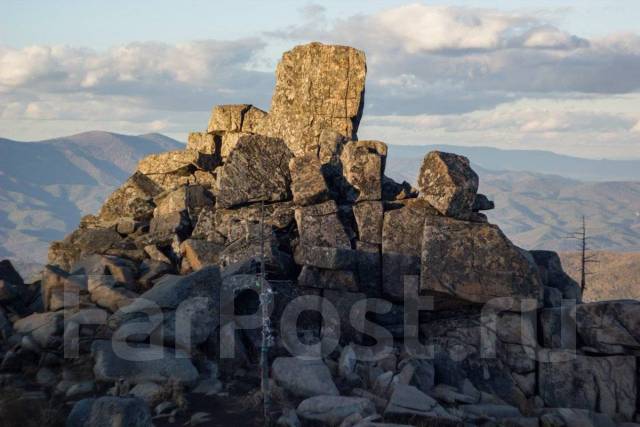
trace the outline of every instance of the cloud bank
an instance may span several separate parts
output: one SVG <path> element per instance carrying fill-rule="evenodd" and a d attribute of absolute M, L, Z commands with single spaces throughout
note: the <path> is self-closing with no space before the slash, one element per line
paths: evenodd
<path fill-rule="evenodd" d="M 264 49 L 265 43 L 257 38 L 237 41 L 205 40 L 173 45 L 155 42 L 133 43 L 115 47 L 101 52 L 86 48 L 65 46 L 32 46 L 19 49 L 0 47 L 0 93 L 6 101 L 0 105 L 0 120 L 36 120 L 85 121 L 101 123 L 108 129 L 110 123 L 130 124 L 133 128 L 152 131 L 167 130 L 160 123 L 175 122 L 175 126 L 180 126 L 176 119 L 190 112 L 205 112 L 215 103 L 254 102 L 267 106 L 273 82 L 272 74 L 253 70 L 252 65 L 257 53 Z"/>
<path fill-rule="evenodd" d="M 274 76 L 259 66 L 272 45 L 292 45 L 313 40 L 351 45 L 366 51 L 368 62 L 366 114 L 372 117 L 363 123 L 363 131 L 384 130 L 391 143 L 419 143 L 421 134 L 426 144 L 434 137 L 449 143 L 469 143 L 489 145 L 510 141 L 515 146 L 533 145 L 578 154 L 581 142 L 587 155 L 640 156 L 640 112 L 637 107 L 640 96 L 640 34 L 629 33 L 589 39 L 564 31 L 540 14 L 413 3 L 366 15 L 357 15 L 336 20 L 329 19 L 321 5 L 309 5 L 302 9 L 299 24 L 259 34 L 255 38 L 231 41 L 204 40 L 172 45 L 152 42 L 133 43 L 102 51 L 70 46 L 33 46 L 20 49 L 0 46 L 0 95 L 7 100 L 0 105 L 0 132 L 5 133 L 9 124 L 26 127 L 25 120 L 44 120 L 61 123 L 77 123 L 88 120 L 114 130 L 156 130 L 180 134 L 206 121 L 207 112 L 214 103 L 249 102 L 268 108 Z"/>

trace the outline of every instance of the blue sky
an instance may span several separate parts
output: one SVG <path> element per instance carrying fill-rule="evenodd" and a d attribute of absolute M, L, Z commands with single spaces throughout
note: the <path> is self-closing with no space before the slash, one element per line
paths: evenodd
<path fill-rule="evenodd" d="M 295 1 L 52 1 L 2 1 L 0 20 L 0 136 L 18 139 L 39 139 L 96 129 L 128 133 L 157 131 L 183 140 L 188 131 L 204 128 L 210 108 L 217 103 L 252 102 L 267 109 L 273 84 L 273 70 L 281 53 L 292 46 L 314 40 L 354 45 L 368 53 L 367 105 L 359 137 L 380 139 L 395 144 L 445 143 L 548 150 L 585 157 L 640 158 L 640 2 L 634 0 L 532 1 L 329 1 L 310 3 Z"/>

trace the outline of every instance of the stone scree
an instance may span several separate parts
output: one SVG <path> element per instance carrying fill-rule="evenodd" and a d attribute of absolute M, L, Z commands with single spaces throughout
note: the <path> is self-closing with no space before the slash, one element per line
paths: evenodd
<path fill-rule="evenodd" d="M 488 197 L 478 193 L 478 178 L 466 157 L 437 151 L 426 153 L 416 187 L 385 177 L 387 146 L 382 142 L 356 139 L 364 103 L 366 67 L 364 52 L 348 47 L 311 43 L 286 52 L 278 66 L 271 112 L 247 104 L 214 106 L 206 131 L 190 133 L 185 150 L 154 154 L 140 161 L 136 172 L 109 197 L 96 215 L 88 215 L 66 239 L 50 244 L 49 263 L 38 282 L 26 285 L 7 260 L 0 263 L 0 322 L 3 382 L 16 389 L 40 389 L 35 402 L 77 402 L 67 425 L 146 426 L 159 419 L 196 423 L 216 414 L 188 406 L 195 395 L 226 400 L 243 399 L 257 384 L 262 325 L 245 316 L 257 313 L 260 264 L 263 258 L 273 293 L 271 363 L 274 422 L 284 426 L 312 425 L 373 426 L 386 422 L 428 425 L 606 426 L 638 421 L 637 358 L 640 354 L 640 301 L 616 301 L 581 304 L 579 286 L 563 272 L 555 253 L 520 249 L 479 211 L 494 208 Z M 339 334 L 319 360 L 298 359 L 285 341 L 293 336 L 310 345 L 322 335 Z M 291 328 L 279 329 L 289 303 L 298 297 L 310 303 Z M 378 359 L 362 357 L 374 354 L 371 325 L 377 325 L 376 338 L 387 350 Z M 319 313 L 336 314 L 340 322 L 322 323 Z"/>

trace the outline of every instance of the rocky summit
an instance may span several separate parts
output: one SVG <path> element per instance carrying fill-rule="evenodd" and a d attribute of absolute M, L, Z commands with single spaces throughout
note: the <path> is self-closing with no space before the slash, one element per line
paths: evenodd
<path fill-rule="evenodd" d="M 478 177 L 465 156 L 435 151 L 425 154 L 416 188 L 385 176 L 387 146 L 381 141 L 356 139 L 364 103 L 366 67 L 365 53 L 349 47 L 310 43 L 285 53 L 277 68 L 275 93 L 268 113 L 248 104 L 214 106 L 206 130 L 190 133 L 186 149 L 155 154 L 140 161 L 136 172 L 109 197 L 97 214 L 84 217 L 78 228 L 61 241 L 51 243 L 48 264 L 36 283 L 25 283 L 7 260 L 0 263 L 0 308 L 1 366 L 0 419 L 14 425 L 120 426 L 264 424 L 261 402 L 266 399 L 267 422 L 281 426 L 366 426 L 405 425 L 470 426 L 631 426 L 640 421 L 638 405 L 638 358 L 640 354 L 640 303 L 631 300 L 582 304 L 580 286 L 563 272 L 556 253 L 518 248 L 482 212 L 495 204 L 478 191 Z M 260 389 L 260 368 L 268 368 L 269 378 Z"/>

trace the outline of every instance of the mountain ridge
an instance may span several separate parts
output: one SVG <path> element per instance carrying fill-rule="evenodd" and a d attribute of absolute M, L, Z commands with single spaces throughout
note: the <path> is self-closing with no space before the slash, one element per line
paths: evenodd
<path fill-rule="evenodd" d="M 24 265 L 37 265 L 45 262 L 48 242 L 59 239 L 75 227 L 82 216 L 96 211 L 111 191 L 127 179 L 140 158 L 152 153 L 181 148 L 183 144 L 161 135 L 130 136 L 97 131 L 53 139 L 29 142 L 0 138 L 0 243 L 0 258 L 10 258 Z"/>
<path fill-rule="evenodd" d="M 483 169 L 511 171 L 526 171 L 566 177 L 584 181 L 640 181 L 640 159 L 624 160 L 602 159 L 591 159 L 559 154 L 550 151 L 538 150 L 505 149 L 483 146 L 442 145 L 438 144 L 414 145 L 389 144 L 389 150 L 392 155 L 402 159 L 420 157 L 420 161 L 426 152 L 434 150 L 447 151 L 464 155 L 470 159 L 475 166 Z"/>
<path fill-rule="evenodd" d="M 10 258 L 33 271 L 45 260 L 49 241 L 61 238 L 76 226 L 81 216 L 96 212 L 106 197 L 132 173 L 139 159 L 151 153 L 183 148 L 184 144 L 161 134 L 128 135 L 101 131 L 90 131 L 69 136 L 37 141 L 14 141 L 0 137 L 0 258 Z M 567 176 L 542 174 L 538 171 L 493 170 L 499 166 L 505 166 L 503 159 L 513 155 L 518 160 L 505 165 L 513 168 L 524 162 L 517 157 L 527 151 L 492 149 L 483 154 L 485 148 L 434 145 L 420 146 L 389 145 L 387 174 L 395 179 L 413 182 L 425 153 L 434 149 L 446 150 L 468 155 L 480 176 L 481 190 L 496 201 L 496 209 L 488 213 L 489 219 L 502 227 L 509 238 L 519 245 L 531 249 L 542 248 L 565 251 L 575 250 L 575 243 L 565 238 L 566 234 L 576 230 L 582 212 L 589 217 L 589 225 L 596 237 L 596 249 L 640 251 L 640 226 L 636 212 L 640 212 L 640 182 L 584 182 Z M 570 158 L 579 163 L 588 159 Z M 559 155 L 546 152 L 551 157 Z"/>

